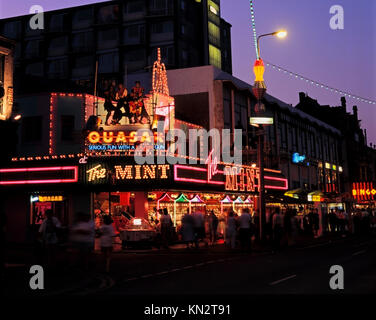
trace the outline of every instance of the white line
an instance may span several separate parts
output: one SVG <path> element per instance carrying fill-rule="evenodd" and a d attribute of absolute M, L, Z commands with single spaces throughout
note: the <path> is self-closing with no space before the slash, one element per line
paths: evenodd
<path fill-rule="evenodd" d="M 362 250 L 357 252 L 356 252 L 351 255 L 354 256 L 355 256 L 366 252 L 366 250 Z"/>
<path fill-rule="evenodd" d="M 286 277 L 282 279 L 272 282 L 268 285 L 271 285 L 272 286 L 288 280 L 296 277 L 296 275 L 293 275 Z"/>

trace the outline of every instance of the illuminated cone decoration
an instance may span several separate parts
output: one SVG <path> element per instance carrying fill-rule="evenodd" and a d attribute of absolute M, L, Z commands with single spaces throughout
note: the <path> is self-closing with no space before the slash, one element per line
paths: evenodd
<path fill-rule="evenodd" d="M 257 113 L 264 112 L 265 110 L 265 106 L 261 103 L 261 99 L 262 99 L 266 91 L 266 86 L 263 77 L 265 69 L 264 66 L 263 60 L 261 58 L 256 60 L 254 66 L 253 70 L 255 75 L 255 80 L 254 85 L 252 89 L 253 93 L 258 101 L 258 102 L 255 107 L 255 112 Z"/>

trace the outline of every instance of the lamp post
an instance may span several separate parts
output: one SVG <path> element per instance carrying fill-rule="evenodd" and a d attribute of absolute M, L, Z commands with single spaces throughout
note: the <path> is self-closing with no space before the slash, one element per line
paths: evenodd
<path fill-rule="evenodd" d="M 255 81 L 252 89 L 257 101 L 254 112 L 255 112 L 256 116 L 250 118 L 250 124 L 258 128 L 257 132 L 258 142 L 257 160 L 259 169 L 259 179 L 258 184 L 259 198 L 259 202 L 258 206 L 259 210 L 259 225 L 260 235 L 259 233 L 260 240 L 264 240 L 265 238 L 263 227 L 266 219 L 265 212 L 265 203 L 264 180 L 264 126 L 273 124 L 273 117 L 267 117 L 265 113 L 265 106 L 262 102 L 262 99 L 265 94 L 267 89 L 263 77 L 265 69 L 263 61 L 260 57 L 260 49 L 259 42 L 260 38 L 268 36 L 276 36 L 283 39 L 287 34 L 287 32 L 282 30 L 274 32 L 260 35 L 257 39 L 257 58 L 255 62 L 253 70 L 255 75 Z"/>

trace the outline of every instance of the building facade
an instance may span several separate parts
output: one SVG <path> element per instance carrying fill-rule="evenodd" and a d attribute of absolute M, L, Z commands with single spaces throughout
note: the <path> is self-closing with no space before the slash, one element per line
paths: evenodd
<path fill-rule="evenodd" d="M 206 65 L 210 64 L 232 73 L 231 46 L 231 25 L 220 17 L 220 0 L 117 0 L 47 12 L 44 17 L 44 29 L 31 30 L 29 23 L 31 15 L 0 20 L 0 33 L 16 41 L 15 61 L 16 65 L 16 74 L 22 75 L 23 81 L 16 83 L 18 93 L 27 93 L 39 91 L 41 82 L 45 91 L 58 91 L 63 88 L 67 90 L 83 87 L 87 93 L 93 93 L 96 65 L 98 61 L 98 90 L 105 89 L 112 81 L 127 82 L 127 75 L 151 69 L 157 55 L 157 48 L 160 47 L 167 68 L 172 69 Z"/>

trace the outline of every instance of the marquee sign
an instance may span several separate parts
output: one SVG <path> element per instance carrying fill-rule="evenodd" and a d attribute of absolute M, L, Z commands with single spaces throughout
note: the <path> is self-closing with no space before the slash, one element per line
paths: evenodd
<path fill-rule="evenodd" d="M 234 192 L 257 192 L 258 190 L 259 169 L 250 166 L 216 165 L 214 167 L 212 162 L 208 161 L 206 167 L 182 165 L 174 165 L 174 181 L 184 183 L 191 183 L 205 185 L 213 187 L 217 186 L 222 190 Z M 281 175 L 279 171 L 265 169 L 264 177 L 266 189 L 287 190 L 288 188 L 288 180 Z"/>
<path fill-rule="evenodd" d="M 354 199 L 361 201 L 376 200 L 376 190 L 373 185 L 373 182 L 354 182 L 352 188 L 352 194 Z"/>
<path fill-rule="evenodd" d="M 47 167 L 25 168 L 18 168 L 0 169 L 0 185 L 14 185 L 37 184 L 46 184 L 69 183 L 76 183 L 78 180 L 78 166 L 60 166 L 58 167 Z"/>
<path fill-rule="evenodd" d="M 133 183 L 137 182 L 142 183 L 149 181 L 168 180 L 170 177 L 170 165 L 126 165 L 119 163 L 111 164 L 100 163 L 87 166 L 85 173 L 85 181 L 90 184 L 98 184 L 109 183 L 114 184 Z"/>

